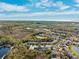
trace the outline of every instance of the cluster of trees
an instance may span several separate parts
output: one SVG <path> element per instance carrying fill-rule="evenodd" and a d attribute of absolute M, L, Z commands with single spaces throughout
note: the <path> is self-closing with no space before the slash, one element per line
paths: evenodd
<path fill-rule="evenodd" d="M 51 50 L 46 50 L 42 52 L 36 51 L 38 50 L 29 50 L 28 47 L 27 47 L 23 45 L 16 46 L 18 45 L 14 46 L 10 52 L 8 53 L 7 54 L 4 59 L 39 59 L 37 58 L 44 59 L 49 59 L 49 58 L 51 54 Z"/>

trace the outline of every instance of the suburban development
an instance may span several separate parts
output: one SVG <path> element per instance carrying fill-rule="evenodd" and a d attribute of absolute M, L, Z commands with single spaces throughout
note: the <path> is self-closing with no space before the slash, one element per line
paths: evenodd
<path fill-rule="evenodd" d="M 50 22 L 38 21 L 20 21 L 22 22 L 18 21 L 13 21 L 15 22 L 8 21 L 10 22 L 0 22 L 0 58 L 3 59 L 79 59 L 79 23 L 77 22 L 52 22 L 48 21 Z"/>

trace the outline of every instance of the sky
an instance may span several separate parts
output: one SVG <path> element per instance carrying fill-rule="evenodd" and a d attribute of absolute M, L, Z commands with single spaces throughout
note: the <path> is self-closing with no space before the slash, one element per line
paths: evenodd
<path fill-rule="evenodd" d="M 19 20 L 34 21 L 79 21 L 79 0 L 0 0 L 0 20 L 18 20 L 21 21 Z"/>

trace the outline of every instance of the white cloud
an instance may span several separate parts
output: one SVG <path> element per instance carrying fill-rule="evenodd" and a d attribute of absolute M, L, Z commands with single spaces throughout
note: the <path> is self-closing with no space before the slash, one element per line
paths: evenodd
<path fill-rule="evenodd" d="M 52 7 L 52 2 L 47 1 L 49 0 L 43 0 L 45 1 L 41 0 L 41 2 L 38 2 L 34 5 L 38 8 L 46 7 L 44 8 L 48 7 Z"/>
<path fill-rule="evenodd" d="M 2 19 L 0 19 L 0 20 L 5 20 L 5 21 L 67 21 L 67 22 L 73 21 L 76 22 L 76 21 L 74 21 L 73 19 L 71 20 L 70 19 L 30 19 L 28 18 L 26 19 L 26 18 L 20 18 L 20 19 L 17 19 L 17 18 L 8 18 L 8 19 L 7 18 L 2 18 Z M 78 21 L 77 21 L 78 22 Z"/>
<path fill-rule="evenodd" d="M 42 3 L 46 3 L 50 0 L 41 0 Z"/>
<path fill-rule="evenodd" d="M 70 8 L 71 6 L 65 4 L 61 1 L 54 2 L 46 0 L 41 0 L 41 2 L 38 2 L 34 5 L 38 8 L 43 8 L 52 7 L 50 8 L 55 7 L 60 8 L 57 10 L 64 10 Z"/>
<path fill-rule="evenodd" d="M 75 0 L 76 3 L 79 3 L 79 0 Z"/>
<path fill-rule="evenodd" d="M 56 7 L 59 7 L 60 10 L 64 10 L 70 8 L 70 6 L 69 5 L 65 5 L 62 1 L 57 1 L 55 4 Z"/>
<path fill-rule="evenodd" d="M 77 11 L 68 11 L 66 12 L 43 12 L 31 13 L 19 13 L 7 14 L 9 15 L 5 14 L 0 14 L 0 18 L 3 17 L 27 17 L 25 18 L 30 17 L 30 18 L 33 17 L 43 17 L 44 15 L 44 17 L 48 16 L 49 17 L 59 15 L 74 15 L 79 14 L 79 12 Z"/>
<path fill-rule="evenodd" d="M 77 7 L 79 7 L 79 4 L 74 5 Z"/>
<path fill-rule="evenodd" d="M 63 5 L 65 6 L 60 7 L 60 10 L 64 10 L 70 8 L 70 6 Z"/>
<path fill-rule="evenodd" d="M 0 14 L 0 20 L 29 20 L 27 21 L 34 20 L 38 20 L 36 21 L 43 20 L 48 20 L 46 21 L 50 20 L 54 20 L 57 21 L 55 20 L 59 21 L 63 21 L 67 20 L 65 21 L 74 20 L 79 20 L 79 16 L 78 18 L 79 12 L 77 11 L 67 11 L 63 12 L 43 12 L 29 13 L 16 13 L 4 14 L 6 13 Z M 73 16 L 73 15 L 77 15 L 78 16 Z M 64 16 L 63 17 L 63 15 L 64 15 Z M 66 17 L 65 18 L 65 16 L 66 16 Z"/>
<path fill-rule="evenodd" d="M 3 11 L 21 11 L 19 12 L 24 11 L 29 11 L 29 9 L 27 7 L 23 6 L 14 5 L 1 2 L 0 3 L 0 12 Z"/>

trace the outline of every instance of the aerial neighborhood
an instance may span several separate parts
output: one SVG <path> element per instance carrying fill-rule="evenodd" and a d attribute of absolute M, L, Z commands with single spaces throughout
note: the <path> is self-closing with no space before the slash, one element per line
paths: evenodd
<path fill-rule="evenodd" d="M 0 25 L 0 58 L 3 59 L 79 59 L 79 25 L 78 27 L 79 23 L 75 22 L 49 22 L 33 21 L 34 22 L 30 21 L 24 22 L 25 21 L 21 22 L 18 21 L 14 22 L 1 22 Z"/>

